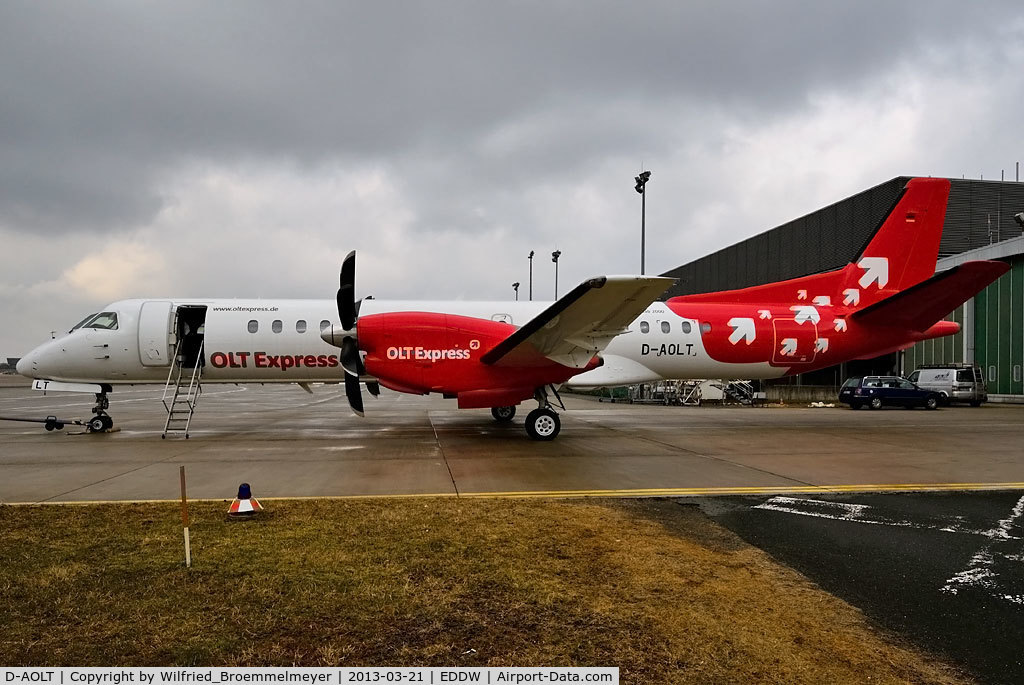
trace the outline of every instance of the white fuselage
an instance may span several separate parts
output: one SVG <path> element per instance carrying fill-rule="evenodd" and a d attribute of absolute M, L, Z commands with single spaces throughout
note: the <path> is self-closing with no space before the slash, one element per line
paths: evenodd
<path fill-rule="evenodd" d="M 23 358 L 17 367 L 20 374 L 33 378 L 65 382 L 119 384 L 164 383 L 168 377 L 181 331 L 176 329 L 175 310 L 206 310 L 200 331 L 203 343 L 203 382 L 249 383 L 288 382 L 339 382 L 344 373 L 338 361 L 338 349 L 320 338 L 321 325 L 337 325 L 338 317 L 334 300 L 288 300 L 166 299 L 162 300 L 123 300 L 107 306 L 104 311 L 117 314 L 117 328 L 80 328 L 42 344 Z M 784 375 L 783 369 L 763 364 L 726 364 L 711 359 L 703 347 L 699 321 L 680 317 L 659 301 L 651 305 L 601 353 L 605 365 L 571 379 L 570 385 L 585 387 L 614 386 L 668 379 L 723 378 L 766 378 Z M 403 311 L 449 313 L 522 325 L 552 304 L 547 302 L 378 301 L 362 300 L 360 315 Z"/>

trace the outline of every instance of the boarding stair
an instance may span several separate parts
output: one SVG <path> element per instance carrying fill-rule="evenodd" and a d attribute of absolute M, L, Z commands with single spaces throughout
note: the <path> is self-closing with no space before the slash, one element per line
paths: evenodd
<path fill-rule="evenodd" d="M 748 380 L 733 380 L 723 386 L 722 389 L 728 397 L 741 404 L 748 405 L 752 405 L 755 395 L 755 389 L 753 383 Z"/>
<path fill-rule="evenodd" d="M 203 351 L 200 346 L 194 365 L 188 365 L 180 354 L 182 342 L 179 338 L 175 351 L 174 362 L 171 366 L 162 399 L 167 415 L 162 438 L 166 438 L 169 433 L 183 433 L 188 440 L 190 426 L 202 388 L 201 384 Z"/>

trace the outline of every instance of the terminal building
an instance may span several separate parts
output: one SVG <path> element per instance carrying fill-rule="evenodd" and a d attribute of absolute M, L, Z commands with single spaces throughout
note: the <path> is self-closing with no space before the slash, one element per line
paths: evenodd
<path fill-rule="evenodd" d="M 901 353 L 848 363 L 773 382 L 836 388 L 849 376 L 869 374 L 907 374 L 922 364 L 962 362 L 978 364 L 984 372 L 991 399 L 1024 402 L 1024 238 L 1017 214 L 1024 212 L 1024 182 L 952 179 L 937 267 L 939 272 L 969 260 L 998 259 L 1012 264 L 1009 272 L 947 317 L 961 324 L 960 334 L 917 344 Z M 841 268 L 852 261 L 894 204 L 909 178 L 902 175 L 828 206 L 662 274 L 679 280 L 664 297 L 743 288 Z"/>

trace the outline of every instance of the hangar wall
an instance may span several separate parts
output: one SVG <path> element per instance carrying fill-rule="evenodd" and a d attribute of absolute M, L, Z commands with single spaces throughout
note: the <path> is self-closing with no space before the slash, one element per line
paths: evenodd
<path fill-rule="evenodd" d="M 922 364 L 974 361 L 982 368 L 991 395 L 1024 396 L 1024 299 L 1024 255 L 1018 254 L 1002 258 L 1011 264 L 1011 270 L 946 319 L 960 322 L 964 330 L 955 336 L 919 343 L 905 352 L 904 367 L 908 372 Z"/>

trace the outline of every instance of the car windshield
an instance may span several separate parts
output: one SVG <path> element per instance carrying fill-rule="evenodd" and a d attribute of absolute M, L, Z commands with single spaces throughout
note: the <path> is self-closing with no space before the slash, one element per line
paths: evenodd
<path fill-rule="evenodd" d="M 851 378 L 846 380 L 842 387 L 845 388 L 849 388 L 856 387 L 859 383 L 861 379 L 859 378 Z"/>

